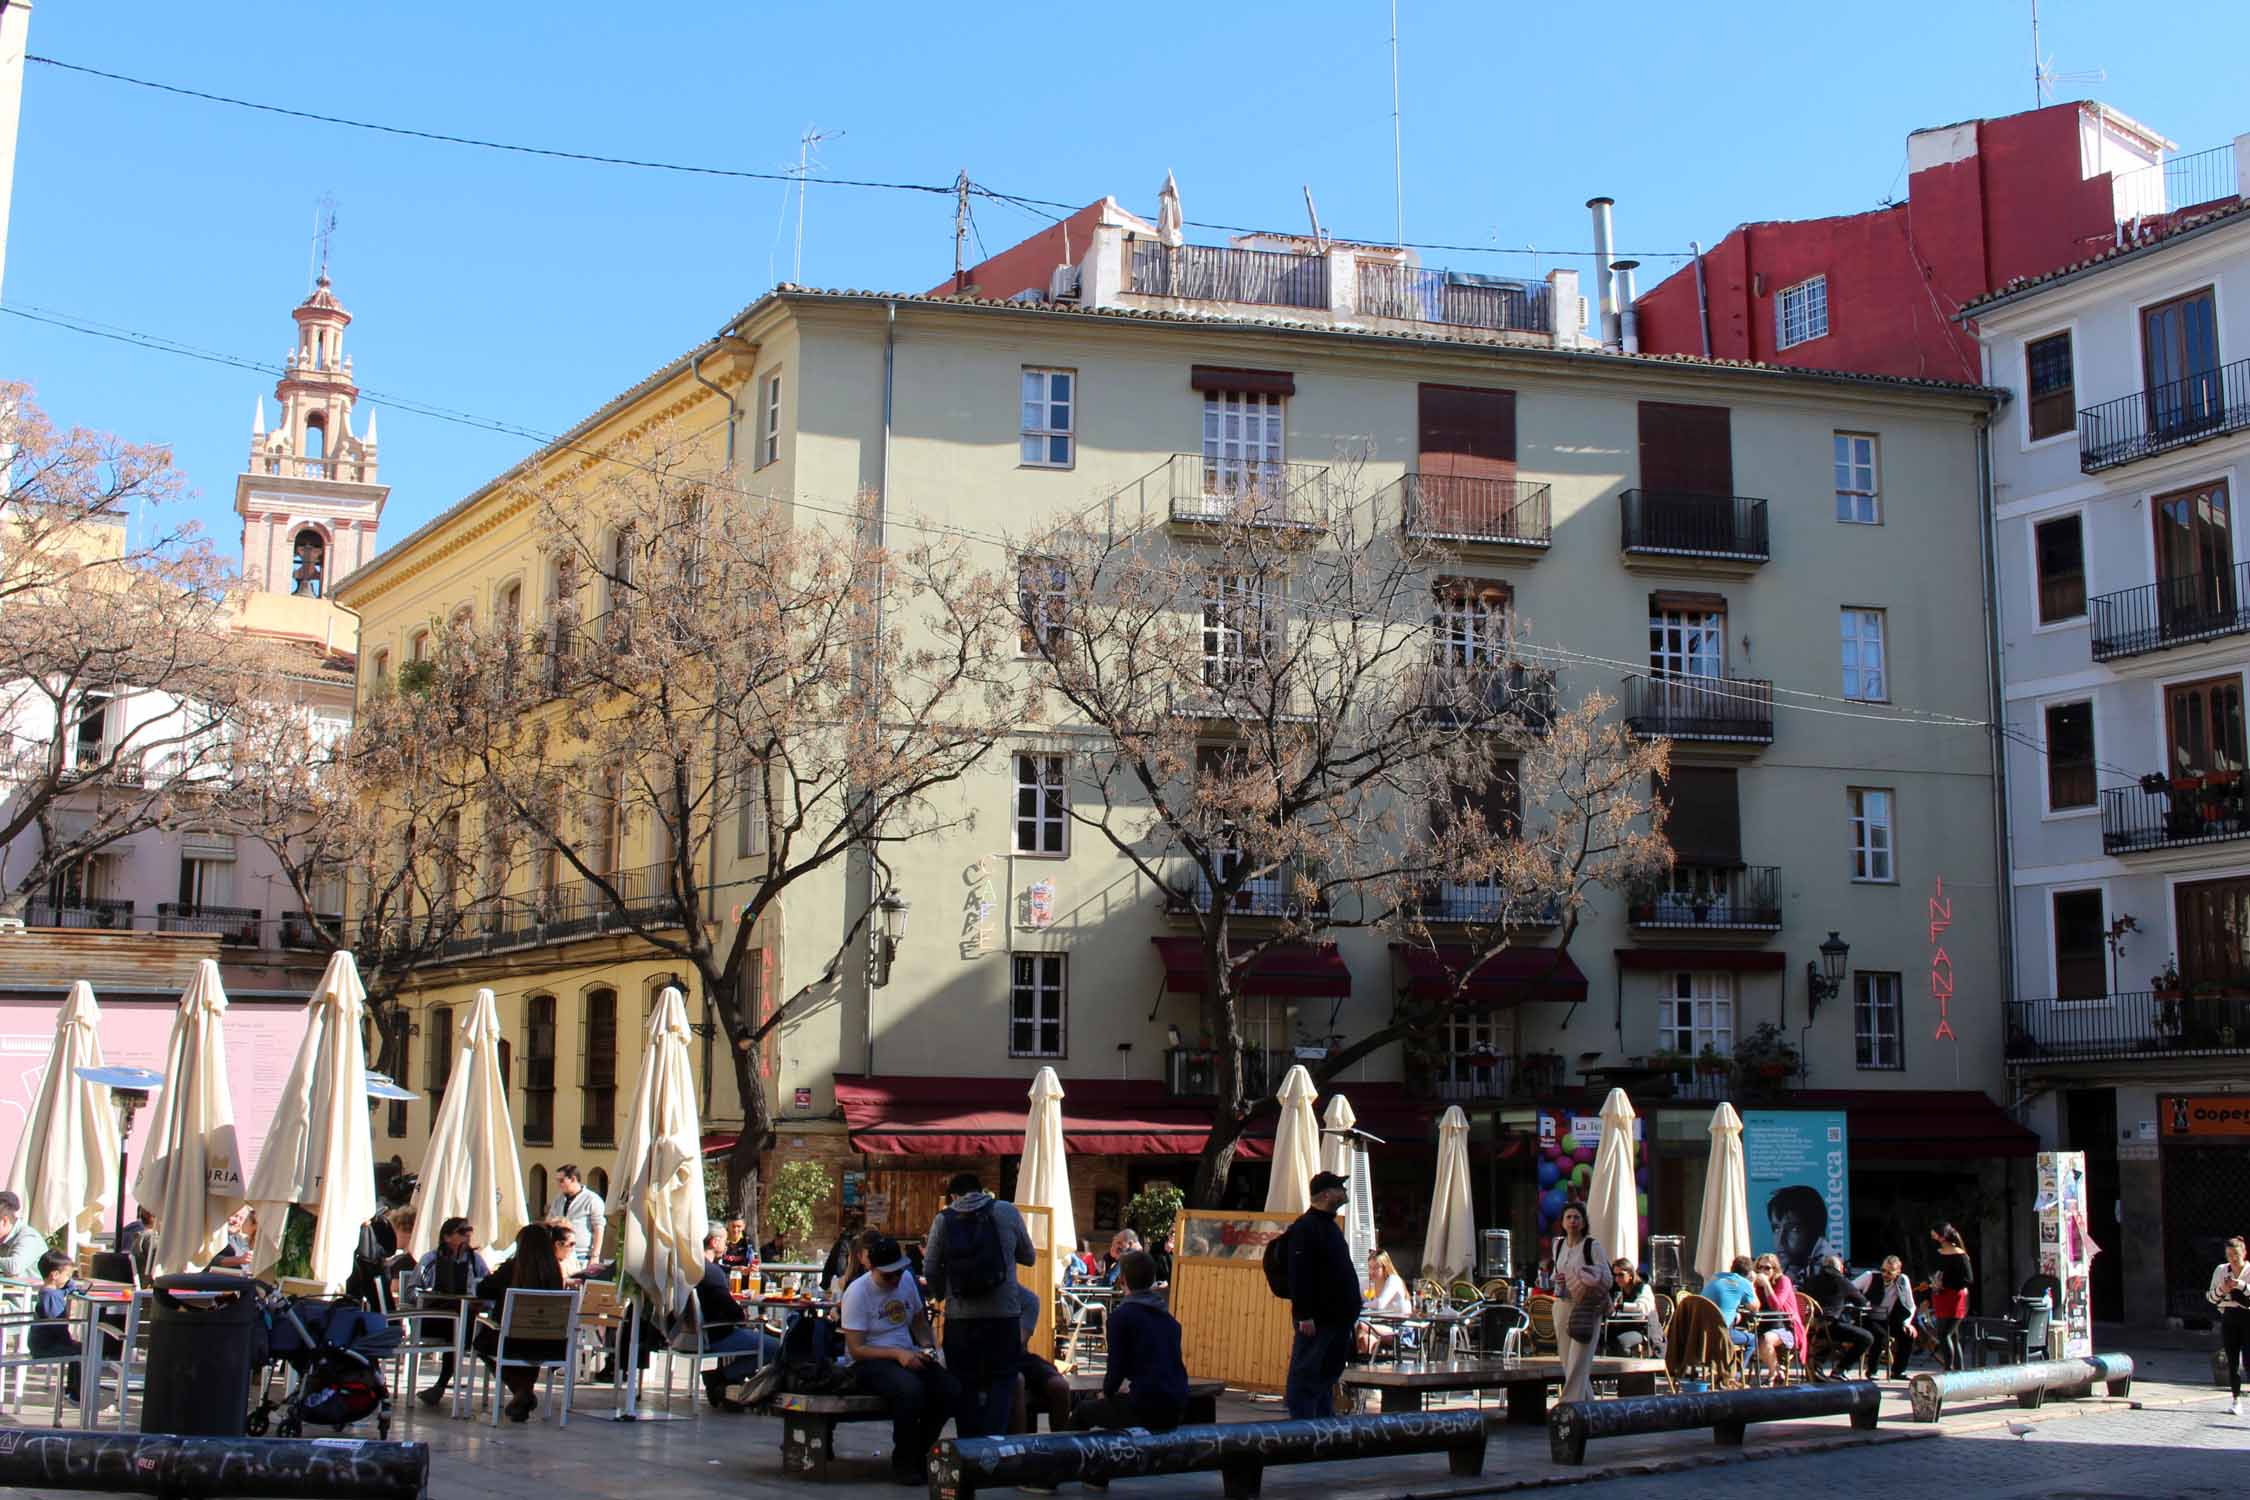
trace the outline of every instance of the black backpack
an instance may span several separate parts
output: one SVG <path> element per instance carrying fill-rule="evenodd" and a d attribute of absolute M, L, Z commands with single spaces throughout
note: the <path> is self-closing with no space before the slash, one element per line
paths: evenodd
<path fill-rule="evenodd" d="M 1262 1267 L 1269 1289 L 1274 1296 L 1283 1300 L 1292 1300 L 1289 1270 L 1290 1244 L 1295 1225 L 1267 1243 L 1262 1256 Z"/>
<path fill-rule="evenodd" d="M 791 1393 L 813 1395 L 846 1393 L 856 1388 L 849 1369 L 837 1363 L 844 1351 L 835 1321 L 807 1314 L 790 1324 L 784 1334 L 777 1362 L 782 1368 L 781 1386 Z"/>
<path fill-rule="evenodd" d="M 995 1206 L 988 1206 L 977 1213 L 947 1209 L 942 1212 L 947 1226 L 945 1264 L 948 1293 L 976 1297 L 993 1294 L 1012 1279 L 1010 1260 L 1002 1247 Z"/>

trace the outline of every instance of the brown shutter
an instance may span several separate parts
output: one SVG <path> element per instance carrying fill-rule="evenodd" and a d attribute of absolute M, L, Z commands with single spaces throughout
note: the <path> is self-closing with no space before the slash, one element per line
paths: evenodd
<path fill-rule="evenodd" d="M 1424 475 L 1482 479 L 1511 479 L 1516 473 L 1516 421 L 1513 391 L 1424 384 L 1419 387 L 1419 472 Z"/>
<path fill-rule="evenodd" d="M 1215 391 L 1284 396 L 1295 395 L 1293 372 L 1196 365 L 1191 367 L 1191 388 L 1198 391 Z"/>
<path fill-rule="evenodd" d="M 1717 593 L 1665 590 L 1650 593 L 1649 604 L 1652 615 L 1673 611 L 1688 613 L 1725 613 L 1727 608 L 1726 596 Z"/>
<path fill-rule="evenodd" d="M 1733 489 L 1729 408 L 1643 401 L 1639 406 L 1640 487 L 1646 491 L 1731 496 Z"/>
<path fill-rule="evenodd" d="M 1675 765 L 1656 791 L 1669 810 L 1665 832 L 1681 865 L 1733 867 L 1741 863 L 1737 774 L 1732 768 Z"/>

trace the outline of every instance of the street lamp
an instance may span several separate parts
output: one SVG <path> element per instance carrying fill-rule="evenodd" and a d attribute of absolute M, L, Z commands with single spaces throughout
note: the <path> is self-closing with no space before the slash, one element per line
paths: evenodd
<path fill-rule="evenodd" d="M 1837 931 L 1831 930 L 1826 940 L 1819 945 L 1820 959 L 1807 963 L 1808 999 L 1808 1020 L 1816 1017 L 1819 1004 L 1825 1000 L 1833 999 L 1839 992 L 1845 974 L 1850 945 L 1841 939 Z"/>
<path fill-rule="evenodd" d="M 124 1222 L 127 1147 L 135 1114 L 146 1101 L 149 1094 L 163 1085 L 164 1075 L 152 1070 L 121 1066 L 77 1067 L 74 1072 L 86 1081 L 110 1089 L 119 1114 L 119 1145 L 117 1185 L 116 1233 L 121 1235 Z"/>
<path fill-rule="evenodd" d="M 911 902 L 888 889 L 876 902 L 870 969 L 871 986 L 878 989 L 887 986 L 896 954 L 907 933 Z"/>

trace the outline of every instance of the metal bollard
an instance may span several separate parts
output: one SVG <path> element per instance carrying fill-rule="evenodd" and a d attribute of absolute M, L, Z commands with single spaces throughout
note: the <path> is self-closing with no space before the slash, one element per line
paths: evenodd
<path fill-rule="evenodd" d="M 0 1430 L 0 1488 L 74 1490 L 155 1494 L 170 1500 L 198 1500 L 221 1496 L 260 1500 L 427 1500 L 430 1463 L 428 1446 L 424 1443 L 79 1433 L 30 1429 Z"/>
<path fill-rule="evenodd" d="M 2037 1409 L 2047 1396 L 2083 1396 L 2097 1383 L 2103 1383 L 2111 1396 L 2128 1395 L 2134 1366 L 2129 1355 L 2105 1354 L 2081 1358 L 2034 1362 L 1944 1373 L 1917 1372 L 1909 1383 L 1914 1421 L 1928 1423 L 1940 1420 L 1946 1401 L 2013 1396 L 2022 1408 Z"/>

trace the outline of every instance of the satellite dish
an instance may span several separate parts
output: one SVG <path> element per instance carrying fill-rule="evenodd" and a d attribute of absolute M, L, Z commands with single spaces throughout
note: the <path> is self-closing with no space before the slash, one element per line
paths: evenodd
<path fill-rule="evenodd" d="M 386 1075 L 369 1072 L 366 1076 L 366 1091 L 369 1098 L 394 1102 L 412 1102 L 417 1096 L 413 1091 L 402 1087 Z"/>
<path fill-rule="evenodd" d="M 88 1082 L 118 1090 L 138 1092 L 149 1092 L 161 1088 L 165 1081 L 163 1074 L 148 1069 L 120 1066 L 80 1067 L 73 1071 Z"/>

